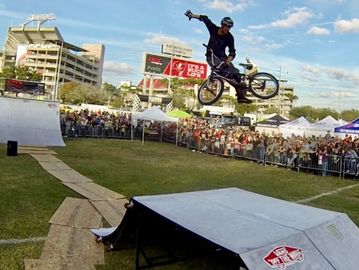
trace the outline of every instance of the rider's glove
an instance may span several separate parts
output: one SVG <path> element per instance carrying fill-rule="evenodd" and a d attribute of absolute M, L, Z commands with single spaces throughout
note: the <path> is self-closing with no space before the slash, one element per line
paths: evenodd
<path fill-rule="evenodd" d="M 230 62 L 226 61 L 224 61 L 222 67 L 224 69 L 229 69 L 230 65 Z"/>
<path fill-rule="evenodd" d="M 190 11 L 192 10 L 188 10 L 183 14 L 189 18 L 190 21 L 193 17 L 193 13 Z"/>

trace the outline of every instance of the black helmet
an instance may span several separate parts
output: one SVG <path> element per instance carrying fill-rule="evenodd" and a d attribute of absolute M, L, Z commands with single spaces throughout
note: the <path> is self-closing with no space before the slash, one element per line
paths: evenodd
<path fill-rule="evenodd" d="M 221 20 L 221 24 L 222 26 L 225 25 L 229 27 L 233 27 L 234 23 L 232 19 L 229 17 L 225 17 Z"/>

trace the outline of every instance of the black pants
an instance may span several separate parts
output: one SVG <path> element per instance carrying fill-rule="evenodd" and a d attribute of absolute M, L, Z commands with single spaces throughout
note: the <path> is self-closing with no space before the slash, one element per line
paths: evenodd
<path fill-rule="evenodd" d="M 238 96 L 240 97 L 244 97 L 246 94 L 246 89 L 241 87 L 240 88 L 241 79 L 241 75 L 239 69 L 237 69 L 231 62 L 230 64 L 225 71 L 225 72 L 229 74 L 228 76 L 230 79 L 234 79 L 237 83 L 238 84 L 233 84 L 230 82 L 229 82 L 236 90 Z M 222 61 L 226 61 L 226 58 L 222 58 L 207 56 L 207 62 L 212 68 L 219 65 Z"/>

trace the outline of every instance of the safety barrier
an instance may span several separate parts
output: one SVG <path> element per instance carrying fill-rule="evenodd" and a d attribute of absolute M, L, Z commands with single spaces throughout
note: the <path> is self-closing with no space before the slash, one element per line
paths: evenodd
<path fill-rule="evenodd" d="M 160 141 L 172 143 L 176 143 L 176 136 L 178 136 L 177 141 L 178 145 L 197 151 L 209 154 L 225 157 L 250 160 L 262 165 L 271 165 L 280 167 L 284 167 L 290 170 L 312 172 L 326 177 L 329 174 L 345 178 L 348 177 L 357 178 L 359 173 L 359 158 L 343 157 L 339 155 L 328 155 L 323 159 L 318 158 L 318 155 L 314 152 L 287 153 L 286 151 L 269 151 L 263 146 L 255 146 L 251 143 L 243 144 L 236 142 L 221 141 L 220 139 L 194 138 L 191 133 L 176 134 L 176 129 L 165 127 L 155 132 L 146 129 L 145 136 L 146 140 Z M 61 125 L 61 129 L 63 137 L 82 137 L 105 138 L 132 139 L 141 140 L 143 130 L 141 125 L 135 126 L 131 132 L 131 125 L 116 128 L 109 126 L 86 126 L 75 124 L 71 122 L 67 122 Z"/>

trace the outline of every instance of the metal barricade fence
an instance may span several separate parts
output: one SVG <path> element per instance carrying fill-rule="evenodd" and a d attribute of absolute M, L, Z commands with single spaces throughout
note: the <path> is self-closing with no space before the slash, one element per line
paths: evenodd
<path fill-rule="evenodd" d="M 284 167 L 298 171 L 311 171 L 320 175 L 325 176 L 329 173 L 343 178 L 347 175 L 357 177 L 359 173 L 359 158 L 348 158 L 337 155 L 328 155 L 325 160 L 319 161 L 316 153 L 308 153 L 304 152 L 296 153 L 288 153 L 284 151 L 277 150 L 273 151 L 267 151 L 268 148 L 253 145 L 252 143 L 242 144 L 235 144 L 207 138 L 194 139 L 192 132 L 183 132 L 178 134 L 177 142 L 179 146 L 187 147 L 187 148 L 206 153 L 220 156 L 251 160 L 258 163 Z M 63 137 L 82 137 L 131 139 L 131 128 L 130 124 L 126 129 L 107 125 L 108 126 L 96 125 L 98 126 L 76 124 L 72 121 L 62 121 L 60 125 Z M 155 137 L 148 135 L 146 139 L 176 143 L 176 130 L 172 128 L 168 128 L 164 127 L 160 134 Z M 142 126 L 133 127 L 133 138 L 142 140 Z"/>
<path fill-rule="evenodd" d="M 359 171 L 359 158 L 344 157 L 343 160 L 343 178 L 347 175 L 351 176 L 358 177 Z"/>

